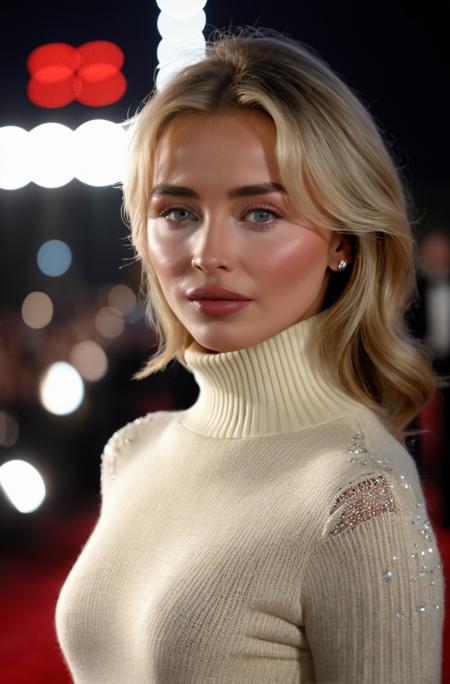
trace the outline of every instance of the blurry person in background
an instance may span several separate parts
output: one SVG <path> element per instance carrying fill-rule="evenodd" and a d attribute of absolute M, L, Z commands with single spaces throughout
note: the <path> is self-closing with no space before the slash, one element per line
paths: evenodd
<path fill-rule="evenodd" d="M 421 267 L 419 275 L 419 290 L 423 303 L 422 326 L 423 336 L 435 361 L 436 369 L 441 373 L 447 374 L 449 370 L 450 348 L 450 236 L 442 232 L 432 231 L 424 236 L 420 243 L 420 249 Z"/>
<path fill-rule="evenodd" d="M 413 314 L 412 326 L 416 335 L 424 340 L 432 359 L 435 370 L 440 376 L 448 376 L 450 372 L 450 234 L 434 229 L 423 235 L 419 243 L 418 304 Z M 438 470 L 436 474 L 442 484 L 442 523 L 445 528 L 450 528 L 450 424 L 449 398 L 450 388 L 447 383 L 447 387 L 441 387 L 433 399 L 424 410 L 421 417 L 422 427 L 430 432 L 424 434 L 422 441 L 422 459 L 437 463 Z M 423 469 L 432 470 L 432 464 L 423 463 Z"/>

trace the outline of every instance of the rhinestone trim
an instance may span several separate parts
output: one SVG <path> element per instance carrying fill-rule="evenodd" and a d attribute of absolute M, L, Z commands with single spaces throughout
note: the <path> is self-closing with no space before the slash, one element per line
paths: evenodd
<path fill-rule="evenodd" d="M 411 506 L 411 517 L 409 521 L 404 521 L 404 525 L 413 525 L 417 533 L 417 541 L 410 550 L 409 558 L 401 558 L 398 552 L 389 559 L 395 562 L 397 567 L 401 567 L 402 563 L 417 560 L 416 572 L 409 578 L 411 582 L 429 582 L 429 586 L 434 587 L 442 582 L 441 562 L 431 567 L 426 563 L 434 558 L 439 559 L 439 554 L 430 521 L 427 517 L 425 502 L 406 479 L 405 475 L 394 471 L 388 459 L 374 458 L 365 445 L 365 436 L 360 432 L 355 432 L 351 439 L 351 443 L 347 448 L 347 453 L 351 454 L 348 462 L 371 466 L 392 473 L 396 480 L 396 484 L 388 485 L 383 475 L 368 478 L 349 487 L 336 499 L 330 513 L 343 507 L 342 515 L 330 534 L 336 534 L 363 521 L 386 512 L 395 512 L 399 510 L 390 490 L 397 488 L 405 490 L 410 496 Z M 401 607 L 397 607 L 394 616 L 397 621 L 402 621 L 408 618 L 416 618 L 428 613 L 441 610 L 441 604 L 435 600 L 430 603 L 420 600 L 410 613 Z M 395 585 L 400 571 L 393 569 L 387 562 L 381 580 L 389 591 L 396 591 Z"/>
<path fill-rule="evenodd" d="M 338 534 L 348 527 L 352 527 L 358 524 L 376 516 L 388 512 L 396 512 L 399 510 L 391 493 L 388 485 L 383 475 L 379 475 L 357 483 L 346 489 L 336 500 L 330 512 L 332 514 L 341 507 L 344 507 L 340 518 L 336 525 L 330 533 L 333 535 Z"/>
<path fill-rule="evenodd" d="M 133 442 L 138 435 L 143 426 L 154 419 L 154 414 L 150 413 L 143 417 L 140 417 L 128 423 L 113 434 L 107 442 L 101 455 L 102 471 L 104 475 L 113 480 L 117 477 L 117 459 L 124 448 Z"/>

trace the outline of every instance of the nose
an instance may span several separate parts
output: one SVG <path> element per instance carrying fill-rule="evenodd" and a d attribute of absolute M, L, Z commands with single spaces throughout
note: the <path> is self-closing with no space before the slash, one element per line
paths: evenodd
<path fill-rule="evenodd" d="M 230 227 L 224 225 L 225 221 L 221 224 L 217 221 L 210 221 L 209 223 L 205 222 L 203 226 L 198 230 L 194 238 L 191 264 L 195 269 L 210 273 L 218 269 L 232 270 L 232 247 L 231 242 Z"/>

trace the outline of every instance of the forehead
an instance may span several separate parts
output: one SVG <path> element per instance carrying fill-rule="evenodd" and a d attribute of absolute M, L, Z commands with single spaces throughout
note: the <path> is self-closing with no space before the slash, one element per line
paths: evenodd
<path fill-rule="evenodd" d="M 232 168 L 255 165 L 267 165 L 274 171 L 276 134 L 275 124 L 269 116 L 261 112 L 240 111 L 223 114 L 209 114 L 199 113 L 184 115 L 172 121 L 162 135 L 156 149 L 155 158 L 155 172 L 158 176 L 183 170 L 187 167 L 192 171 L 201 164 L 215 165 L 217 171 L 223 171 L 223 163 Z"/>

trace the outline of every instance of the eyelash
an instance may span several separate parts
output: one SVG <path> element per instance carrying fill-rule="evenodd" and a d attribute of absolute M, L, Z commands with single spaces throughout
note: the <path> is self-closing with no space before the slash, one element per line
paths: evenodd
<path fill-rule="evenodd" d="M 244 215 L 246 215 L 253 211 L 262 210 L 266 212 L 271 213 L 276 219 L 280 218 L 280 214 L 274 211 L 271 207 L 259 204 L 259 205 L 252 206 L 248 207 Z M 160 217 L 166 218 L 169 213 L 176 210 L 181 210 L 193 213 L 185 207 L 176 205 L 174 206 L 168 207 L 161 211 L 158 215 Z M 265 223 L 257 223 L 255 224 L 264 230 L 264 228 L 268 229 L 273 221 Z M 188 221 L 175 221 L 172 219 L 166 219 L 175 223 L 184 223 Z"/>

